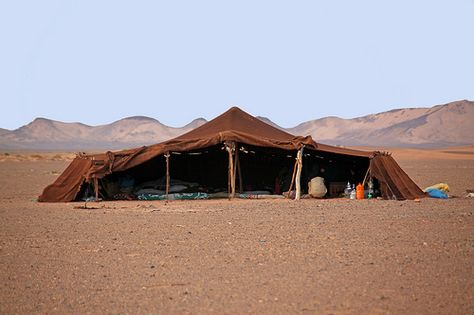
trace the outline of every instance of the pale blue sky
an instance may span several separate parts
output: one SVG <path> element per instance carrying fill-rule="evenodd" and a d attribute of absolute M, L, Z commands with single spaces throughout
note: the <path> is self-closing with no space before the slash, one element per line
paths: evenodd
<path fill-rule="evenodd" d="M 234 105 L 257 115 L 266 116 L 282 126 L 290 127 L 307 120 L 331 115 L 349 118 L 396 108 L 430 106 L 461 99 L 474 99 L 474 0 L 320 1 L 135 1 L 42 1 L 0 0 L 0 128 L 15 129 L 39 116 L 69 122 L 78 121 L 93 125 L 108 123 L 127 116 L 146 115 L 172 126 L 181 126 L 198 117 L 210 119 Z"/>

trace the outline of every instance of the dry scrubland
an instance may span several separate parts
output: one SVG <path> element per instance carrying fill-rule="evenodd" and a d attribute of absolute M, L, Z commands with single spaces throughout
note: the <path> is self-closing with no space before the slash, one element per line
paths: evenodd
<path fill-rule="evenodd" d="M 394 156 L 411 177 L 422 187 L 444 181 L 450 185 L 456 198 L 445 200 L 424 199 L 419 202 L 412 201 L 342 200 L 262 201 L 258 200 L 171 202 L 108 202 L 87 204 L 95 209 L 75 209 L 83 203 L 41 204 L 35 202 L 43 187 L 54 180 L 74 155 L 69 153 L 0 152 L 0 313 L 229 313 L 416 314 L 474 314 L 474 199 L 463 198 L 466 189 L 474 189 L 474 146 L 434 150 L 394 149 Z"/>

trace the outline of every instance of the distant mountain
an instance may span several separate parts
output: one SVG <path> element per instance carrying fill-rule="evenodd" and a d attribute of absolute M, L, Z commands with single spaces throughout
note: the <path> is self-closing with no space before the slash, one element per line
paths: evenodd
<path fill-rule="evenodd" d="M 305 122 L 295 127 L 286 129 L 279 126 L 266 117 L 257 117 L 266 123 L 296 135 L 311 135 L 316 141 L 329 144 L 351 146 L 377 145 L 384 146 L 409 146 L 426 147 L 474 144 L 474 102 L 463 100 L 427 108 L 412 108 L 398 109 L 351 119 L 344 119 L 336 117 L 326 117 Z M 122 119 L 110 124 L 95 126 L 90 126 L 79 123 L 66 123 L 37 117 L 33 122 L 12 131 L 0 128 L 0 149 L 67 150 L 120 149 L 152 144 L 164 141 L 179 136 L 207 122 L 201 117 L 180 128 L 169 127 L 152 118 L 140 116 L 135 116 Z"/>
<path fill-rule="evenodd" d="M 10 131 L 6 129 L 0 128 L 0 136 L 4 134 L 6 134 L 10 132 Z"/>
<path fill-rule="evenodd" d="M 273 126 L 273 127 L 286 131 L 288 130 L 278 125 L 272 121 L 268 118 L 266 117 L 258 116 L 255 118 L 257 118 L 262 121 L 269 125 Z"/>
<path fill-rule="evenodd" d="M 310 135 L 319 142 L 340 145 L 350 145 L 354 146 L 365 145 L 406 146 L 413 146 L 424 147 L 474 144 L 474 102 L 464 100 L 427 108 L 413 108 L 399 109 L 352 119 L 343 119 L 336 117 L 327 117 L 306 122 L 288 130 L 291 134 Z"/>
<path fill-rule="evenodd" d="M 122 119 L 107 125 L 91 126 L 79 123 L 65 123 L 43 118 L 37 118 L 32 122 L 18 129 L 4 133 L 0 133 L 0 148 L 7 149 L 64 150 L 119 149 L 147 145 L 164 141 L 175 137 L 191 130 L 205 123 L 204 119 L 200 118 L 181 128 L 177 128 L 169 127 L 152 118 L 140 116 L 135 116 Z"/>

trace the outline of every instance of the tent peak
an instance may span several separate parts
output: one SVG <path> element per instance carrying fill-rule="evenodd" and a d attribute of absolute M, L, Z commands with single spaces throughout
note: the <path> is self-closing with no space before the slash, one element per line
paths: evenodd
<path fill-rule="evenodd" d="M 231 107 L 225 112 L 223 113 L 238 112 L 242 112 L 247 114 L 249 113 L 247 113 L 239 107 L 237 106 L 233 106 Z"/>
<path fill-rule="evenodd" d="M 227 111 L 197 128 L 172 140 L 195 139 L 206 139 L 221 135 L 225 132 L 229 132 L 233 134 L 240 133 L 250 134 L 255 137 L 275 140 L 278 141 L 289 141 L 294 138 L 294 136 L 284 131 L 274 127 L 266 123 L 246 112 L 236 106 L 231 106 Z"/>

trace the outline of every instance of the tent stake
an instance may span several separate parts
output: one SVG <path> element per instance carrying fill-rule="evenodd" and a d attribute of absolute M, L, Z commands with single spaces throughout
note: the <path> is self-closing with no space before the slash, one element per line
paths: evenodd
<path fill-rule="evenodd" d="M 301 175 L 303 163 L 303 161 L 302 159 L 304 146 L 298 151 L 297 156 L 297 165 L 296 184 L 296 189 L 295 200 L 299 200 L 301 197 Z"/>
<path fill-rule="evenodd" d="M 168 201 L 169 197 L 170 181 L 170 178 L 169 161 L 170 156 L 169 152 L 166 152 L 164 156 L 165 156 L 166 162 L 166 198 Z"/>

